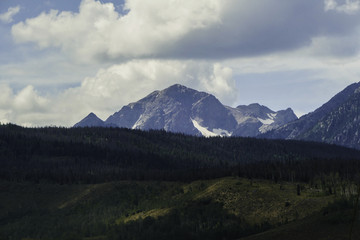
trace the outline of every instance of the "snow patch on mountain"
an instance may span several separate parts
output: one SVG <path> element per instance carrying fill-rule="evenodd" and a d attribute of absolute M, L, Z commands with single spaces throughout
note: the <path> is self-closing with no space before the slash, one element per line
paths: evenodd
<path fill-rule="evenodd" d="M 273 126 L 272 125 L 264 124 L 259 128 L 259 132 L 262 133 L 264 133 L 273 129 Z"/>
<path fill-rule="evenodd" d="M 226 130 L 218 128 L 217 129 L 213 129 L 213 132 L 219 136 L 225 136 L 230 137 L 232 134 L 233 133 Z"/>
<path fill-rule="evenodd" d="M 139 118 L 132 127 L 132 129 L 136 129 L 140 127 L 141 124 L 140 121 L 143 115 L 141 114 Z"/>
<path fill-rule="evenodd" d="M 275 119 L 277 115 L 277 113 L 267 113 L 267 116 L 270 118 L 264 119 L 258 117 L 257 119 L 261 122 L 261 123 L 265 125 L 269 125 L 275 122 Z"/>
<path fill-rule="evenodd" d="M 210 131 L 206 128 L 201 126 L 196 120 L 192 119 L 191 120 L 194 126 L 203 136 L 208 137 L 210 137 L 219 136 L 215 133 Z"/>
<path fill-rule="evenodd" d="M 263 124 L 265 125 L 269 125 L 273 123 L 274 123 L 274 119 L 269 118 L 267 119 L 262 119 L 258 117 L 257 119 Z"/>
<path fill-rule="evenodd" d="M 270 119 L 275 119 L 277 115 L 277 112 L 273 113 L 269 113 L 267 114 Z"/>
<path fill-rule="evenodd" d="M 191 120 L 194 126 L 203 136 L 208 137 L 224 136 L 228 136 L 228 137 L 232 135 L 232 132 L 230 132 L 226 130 L 219 128 L 214 129 L 211 131 L 206 127 L 201 126 L 196 120 L 191 118 Z"/>

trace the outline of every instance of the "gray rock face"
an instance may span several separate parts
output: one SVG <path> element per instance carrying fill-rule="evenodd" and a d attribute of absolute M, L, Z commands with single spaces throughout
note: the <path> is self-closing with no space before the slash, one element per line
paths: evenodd
<path fill-rule="evenodd" d="M 219 128 L 229 130 L 236 125 L 236 121 L 221 103 L 213 96 L 206 93 L 200 92 L 177 84 L 161 91 L 156 91 L 135 103 L 125 106 L 119 111 L 109 117 L 104 123 L 114 124 L 120 127 L 124 127 L 136 129 L 162 129 L 173 132 L 178 132 L 195 135 L 202 135 L 194 125 L 193 121 L 197 121 L 200 125 L 205 126 L 211 131 L 215 128 Z"/>
<path fill-rule="evenodd" d="M 97 126 L 101 127 L 105 127 L 105 123 L 93 113 L 91 113 L 88 115 L 82 120 L 73 126 L 76 127 L 93 127 Z"/>
<path fill-rule="evenodd" d="M 290 108 L 276 112 L 272 110 L 265 106 L 255 103 L 247 106 L 245 105 L 241 105 L 236 108 L 227 107 L 232 113 L 237 121 L 238 125 L 234 131 L 234 135 L 239 136 L 256 136 L 260 134 L 279 127 L 283 125 L 292 121 L 297 120 L 297 117 L 294 113 Z"/>
<path fill-rule="evenodd" d="M 137 102 L 128 104 L 112 115 L 104 122 L 105 126 L 113 126 L 144 130 L 153 129 L 162 129 L 172 132 L 177 132 L 194 135 L 213 136 L 229 136 L 233 135 L 242 136 L 255 136 L 259 134 L 278 127 L 283 124 L 296 119 L 297 118 L 291 109 L 275 112 L 264 106 L 257 104 L 252 104 L 248 106 L 240 106 L 233 108 L 223 105 L 217 98 L 210 94 L 194 90 L 178 84 L 177 84 L 161 91 L 155 91 Z"/>
<path fill-rule="evenodd" d="M 267 133 L 259 137 L 271 138 L 296 139 L 318 141 L 336 144 L 360 149 L 360 82 L 352 84 L 336 95 L 326 103 L 319 108 L 295 121 Z"/>

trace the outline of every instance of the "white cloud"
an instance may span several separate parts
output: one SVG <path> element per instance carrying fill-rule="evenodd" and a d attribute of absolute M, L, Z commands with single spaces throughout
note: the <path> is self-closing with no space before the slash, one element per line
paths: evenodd
<path fill-rule="evenodd" d="M 39 53 L 33 50 L 30 50 L 26 48 L 22 48 L 21 51 L 15 51 L 7 56 L 2 56 L 4 64 L 0 64 L 0 82 L 21 87 L 28 85 L 38 86 L 42 86 L 42 89 L 52 89 L 62 87 L 80 85 L 81 80 L 87 76 L 96 74 L 99 68 L 109 66 L 105 64 L 103 65 L 98 63 L 88 64 L 82 64 L 76 63 L 60 51 L 57 50 L 53 51 L 43 51 Z"/>
<path fill-rule="evenodd" d="M 0 121 L 10 121 L 19 124 L 31 126 L 42 125 L 57 125 L 70 126 L 77 122 L 91 111 L 94 112 L 104 119 L 125 105 L 133 101 L 136 101 L 155 90 L 160 90 L 173 84 L 178 83 L 194 88 L 198 90 L 212 93 L 224 103 L 231 104 L 236 100 L 236 94 L 235 83 L 232 77 L 232 70 L 217 63 L 213 64 L 204 62 L 159 60 L 135 60 L 126 63 L 112 66 L 108 68 L 99 70 L 96 76 L 85 78 L 82 82 L 81 86 L 65 90 L 57 95 L 50 97 L 46 97 L 40 96 L 32 86 L 28 86 L 15 94 L 12 89 L 5 85 L 1 86 L 0 91 Z"/>
<path fill-rule="evenodd" d="M 170 59 L 191 58 L 207 58 L 218 59 L 232 57 L 262 55 L 275 52 L 294 50 L 309 44 L 314 37 L 323 36 L 331 37 L 343 35 L 353 31 L 359 24 L 359 17 L 355 13 L 359 7 L 358 1 L 346 0 L 346 4 L 340 5 L 333 0 L 317 1 L 294 0 L 290 1 L 266 0 L 260 2 L 251 0 L 185 0 L 181 1 L 157 0 L 152 1 L 132 0 L 125 1 L 124 7 L 126 14 L 120 16 L 112 3 L 103 4 L 99 1 L 91 0 L 83 0 L 80 5 L 79 12 L 61 12 L 53 10 L 12 26 L 12 35 L 18 43 L 32 42 L 41 48 L 58 47 L 79 61 L 106 60 L 115 62 L 137 58 L 166 58 Z M 329 14 L 329 10 L 335 10 L 344 14 Z"/>
<path fill-rule="evenodd" d="M 0 86 L 0 108 L 4 108 L 8 107 L 10 103 L 12 98 L 13 98 L 13 92 L 11 88 L 8 85 L 2 84 Z"/>
<path fill-rule="evenodd" d="M 337 6 L 337 2 L 334 0 L 324 0 L 324 7 L 325 11 L 327 11 L 336 9 Z"/>
<path fill-rule="evenodd" d="M 349 14 L 353 14 L 357 13 L 360 9 L 360 1 L 358 0 L 344 0 L 346 1 L 342 4 L 340 4 L 336 1 L 338 0 L 324 0 L 325 7 L 324 5 L 325 11 L 327 11 L 334 10 L 338 12 L 343 12 Z"/>
<path fill-rule="evenodd" d="M 20 6 L 14 6 L 16 7 L 12 7 L 8 8 L 8 11 L 4 13 L 0 14 L 0 21 L 4 22 L 5 23 L 9 23 L 13 22 L 13 18 L 18 12 L 19 14 L 20 8 Z"/>
<path fill-rule="evenodd" d="M 10 88 L 4 88 L 0 100 L 0 118 L 23 124 L 37 124 L 44 125 L 53 124 L 70 126 L 92 110 L 104 118 L 129 102 L 135 101 L 156 89 L 162 89 L 176 83 L 212 93 L 225 104 L 232 105 L 236 99 L 235 80 L 237 76 L 251 79 L 252 75 L 262 74 L 261 84 L 253 91 L 249 91 L 237 80 L 241 96 L 247 90 L 253 97 L 254 101 L 267 100 L 260 103 L 268 105 L 268 99 L 260 98 L 268 83 L 272 81 L 285 72 L 306 73 L 313 70 L 311 76 L 289 78 L 277 87 L 283 98 L 276 94 L 271 96 L 291 108 L 295 91 L 291 91 L 291 84 L 301 82 L 311 88 L 313 79 L 327 79 L 334 93 L 344 85 L 359 80 L 360 74 L 358 69 L 359 27 L 359 1 L 341 0 L 310 1 L 298 0 L 287 1 L 269 0 L 256 1 L 252 0 L 182 0 L 155 0 L 151 1 L 127 0 L 125 4 L 126 15 L 120 15 L 111 3 L 104 4 L 100 1 L 90 0 L 83 0 L 79 8 L 79 12 L 61 12 L 53 10 L 12 26 L 12 37 L 19 43 L 31 42 L 45 51 L 36 51 L 31 44 L 17 45 L 20 53 L 22 49 L 31 49 L 25 62 L 19 63 L 18 59 L 0 66 L 1 81 L 18 86 L 26 86 L 30 84 L 43 87 L 58 85 L 67 81 L 67 86 L 76 84 L 81 86 L 65 90 L 52 97 L 41 97 L 31 86 L 15 94 Z M 314 105 L 314 97 L 310 93 L 306 97 L 306 104 L 310 110 L 319 103 L 324 103 L 323 98 Z M 79 61 L 89 61 L 91 64 L 79 64 Z M 318 86 L 313 92 L 324 91 Z M 56 48 L 55 52 L 45 48 Z M 30 99 L 28 103 L 22 99 Z"/>
<path fill-rule="evenodd" d="M 14 25 L 12 29 L 13 36 L 18 43 L 29 42 L 35 42 L 40 48 L 59 47 L 65 51 L 73 54 L 79 59 L 83 61 L 95 58 L 128 58 L 140 56 L 150 56 L 192 31 L 205 28 L 214 23 L 219 22 L 219 14 L 221 10 L 220 0 L 202 0 L 196 1 L 188 0 L 179 2 L 166 0 L 152 1 L 128 0 L 125 5 L 125 9 L 129 10 L 128 15 L 120 16 L 112 3 L 103 4 L 94 0 L 83 0 L 79 8 L 79 13 L 67 12 L 60 12 L 53 10 L 48 13 L 43 13 L 39 16 Z"/>
<path fill-rule="evenodd" d="M 49 109 L 49 105 L 50 101 L 46 98 L 38 95 L 37 91 L 31 85 L 27 86 L 17 93 L 13 93 L 15 92 L 7 85 L 3 84 L 0 87 L 0 122 L 13 122 L 28 126 L 35 125 L 39 122 L 40 124 L 44 123 L 39 116 L 44 114 Z"/>
<path fill-rule="evenodd" d="M 225 67 L 218 63 L 211 66 L 207 75 L 198 77 L 200 81 L 199 83 L 198 89 L 202 89 L 208 92 L 212 93 L 220 99 L 223 103 L 231 105 L 235 102 L 237 96 L 235 84 L 235 80 L 233 78 L 233 73 L 231 68 Z"/>
<path fill-rule="evenodd" d="M 43 111 L 46 107 L 48 102 L 48 100 L 43 97 L 39 96 L 37 92 L 35 91 L 33 86 L 29 85 L 23 89 L 17 94 L 15 96 L 13 100 L 13 107 L 16 111 L 23 112 L 39 112 Z"/>

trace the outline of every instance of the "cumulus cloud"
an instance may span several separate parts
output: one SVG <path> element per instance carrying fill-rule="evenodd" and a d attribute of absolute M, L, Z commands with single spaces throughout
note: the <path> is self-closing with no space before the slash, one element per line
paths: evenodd
<path fill-rule="evenodd" d="M 2 84 L 0 87 L 0 122 L 16 122 L 25 125 L 33 125 L 36 121 L 40 120 L 39 116 L 45 113 L 48 109 L 50 101 L 44 97 L 40 96 L 34 88 L 33 86 L 29 85 L 24 88 L 16 93 L 6 84 Z M 30 117 L 29 119 L 29 115 L 34 117 Z"/>
<path fill-rule="evenodd" d="M 13 96 L 13 92 L 11 88 L 8 85 L 2 84 L 0 86 L 0 107 L 3 108 L 8 107 Z"/>
<path fill-rule="evenodd" d="M 0 14 L 0 21 L 5 23 L 9 23 L 13 22 L 13 18 L 18 12 L 19 14 L 20 9 L 20 6 L 14 6 L 16 7 L 12 7 L 8 8 L 8 11 L 4 13 Z"/>
<path fill-rule="evenodd" d="M 117 12 L 113 4 L 95 0 L 82 0 L 77 12 L 51 10 L 12 26 L 12 36 L 17 43 L 32 43 L 43 51 L 35 51 L 32 44 L 26 44 L 24 48 L 32 50 L 27 64 L 17 62 L 1 66 L 2 79 L 18 86 L 23 82 L 23 87 L 29 83 L 36 85 L 56 84 L 61 85 L 66 79 L 73 87 L 75 82 L 80 85 L 63 91 L 54 96 L 40 96 L 34 87 L 28 86 L 17 92 L 6 86 L 0 88 L 0 121 L 6 120 L 21 124 L 58 125 L 70 126 L 92 111 L 99 115 L 103 119 L 129 102 L 136 101 L 152 91 L 165 88 L 174 83 L 179 83 L 200 90 L 212 93 L 225 104 L 232 105 L 237 98 L 235 78 L 242 94 L 248 90 L 258 102 L 260 97 L 269 91 L 272 95 L 261 103 L 267 105 L 271 99 L 279 96 L 266 89 L 268 85 L 284 73 L 293 72 L 290 78 L 284 77 L 288 86 L 284 87 L 285 80 L 278 84 L 278 89 L 287 101 L 277 99 L 289 108 L 293 95 L 300 90 L 287 91 L 297 82 L 311 81 L 315 78 L 332 80 L 346 84 L 359 79 L 358 61 L 360 20 L 359 1 L 351 0 L 293 0 L 289 1 L 267 0 L 258 1 L 250 0 L 186 0 L 180 1 L 158 0 L 149 1 L 133 0 L 126 0 L 122 12 Z M 42 57 L 34 65 L 33 52 L 42 55 L 62 56 L 51 61 Z M 250 82 L 258 81 L 254 92 L 243 86 L 241 81 L 246 78 Z M 299 73 L 311 72 L 311 76 L 293 77 Z M 314 101 L 312 92 L 306 95 L 307 101 Z M 252 76 L 260 73 L 261 81 Z M 90 64 L 79 64 L 79 61 L 87 62 Z M 308 83 L 309 89 L 315 85 Z M 324 88 L 316 88 L 320 93 Z"/>
<path fill-rule="evenodd" d="M 358 0 L 344 0 L 346 1 L 342 4 L 340 4 L 335 0 L 326 0 L 324 1 L 325 5 L 325 11 L 328 11 L 333 10 L 339 12 L 343 12 L 349 14 L 353 14 L 357 13 L 360 9 L 360 1 Z"/>
<path fill-rule="evenodd" d="M 220 0 L 201 0 L 197 1 L 187 0 L 177 4 L 171 1 L 164 0 L 152 1 L 128 0 L 123 8 L 129 13 L 121 17 L 112 3 L 103 4 L 99 1 L 89 0 L 82 0 L 79 9 L 79 13 L 67 12 L 60 12 L 53 10 L 48 13 L 43 13 L 39 16 L 14 25 L 12 31 L 14 37 L 17 42 L 35 42 L 40 48 L 55 47 L 60 47 L 67 52 L 73 53 L 81 60 L 92 58 L 115 58 L 122 57 L 127 58 L 139 56 L 151 56 L 161 50 L 164 46 L 169 45 L 186 34 L 194 30 L 205 28 L 219 21 L 219 13 L 221 9 Z"/>
<path fill-rule="evenodd" d="M 9 121 L 25 125 L 57 125 L 70 126 L 77 122 L 90 112 L 94 112 L 104 119 L 128 103 L 139 100 L 155 90 L 160 90 L 176 83 L 183 84 L 201 91 L 209 92 L 213 94 L 226 104 L 232 104 L 236 99 L 236 89 L 231 69 L 218 63 L 212 64 L 204 62 L 159 60 L 134 60 L 129 62 L 112 66 L 108 68 L 99 70 L 96 76 L 85 78 L 79 87 L 67 89 L 55 96 L 49 97 L 40 96 L 32 86 L 28 86 L 15 94 L 12 89 L 5 85 L 0 88 L 0 121 Z"/>
<path fill-rule="evenodd" d="M 18 93 L 14 96 L 13 103 L 13 107 L 16 111 L 23 112 L 40 112 L 44 110 L 47 105 L 47 99 L 38 95 L 39 94 L 35 91 L 33 86 L 29 85 L 23 89 Z"/>
<path fill-rule="evenodd" d="M 40 112 L 44 110 L 46 106 L 48 101 L 43 97 L 39 96 L 37 92 L 33 86 L 29 85 L 22 89 L 22 90 L 15 94 L 11 88 L 7 84 L 2 84 L 0 87 L 0 108 L 4 109 L 6 108 L 21 112 Z"/>
<path fill-rule="evenodd" d="M 94 0 L 83 0 L 80 5 L 79 12 L 61 12 L 53 10 L 12 26 L 13 37 L 18 43 L 33 42 L 41 48 L 56 47 L 60 48 L 80 61 L 101 60 L 125 60 L 136 58 L 222 58 L 259 55 L 274 52 L 297 49 L 309 45 L 314 37 L 323 36 L 339 36 L 352 31 L 359 25 L 360 15 L 356 14 L 359 5 L 358 1 L 346 0 L 346 4 L 340 5 L 334 0 L 317 1 L 305 0 L 280 1 L 276 0 L 264 0 L 260 2 L 251 0 L 200 0 L 196 1 L 190 0 L 178 1 L 158 0 L 154 1 L 126 0 L 124 7 L 124 15 L 119 14 L 112 3 L 103 4 Z M 333 14 L 331 10 L 335 10 L 345 14 Z"/>

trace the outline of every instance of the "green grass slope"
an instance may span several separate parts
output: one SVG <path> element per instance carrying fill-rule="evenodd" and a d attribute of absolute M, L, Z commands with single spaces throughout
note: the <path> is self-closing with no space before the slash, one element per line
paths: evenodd
<path fill-rule="evenodd" d="M 0 239 L 82 239 L 86 240 L 105 239 L 235 239 L 252 235 L 271 229 L 271 231 L 246 239 L 284 239 L 300 229 L 316 230 L 317 225 L 319 229 L 325 224 L 327 230 L 329 224 L 346 230 L 349 226 L 349 217 L 328 222 L 322 217 L 325 211 L 326 217 L 345 212 L 346 216 L 351 213 L 351 207 L 325 208 L 337 201 L 340 197 L 323 190 L 311 187 L 305 184 L 291 183 L 278 183 L 262 180 L 253 180 L 231 177 L 218 179 L 197 181 L 187 183 L 150 181 L 142 182 L 121 181 L 98 184 L 76 185 L 63 185 L 44 183 L 35 184 L 25 182 L 19 183 L 4 181 L 0 182 Z"/>

